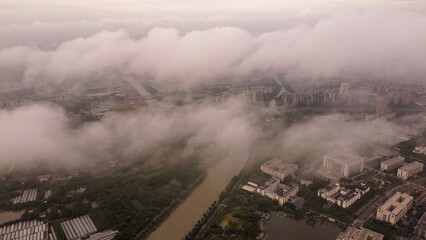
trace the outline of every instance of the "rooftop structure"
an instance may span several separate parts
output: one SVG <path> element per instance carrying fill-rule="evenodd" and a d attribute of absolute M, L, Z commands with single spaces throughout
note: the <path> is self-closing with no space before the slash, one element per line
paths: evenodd
<path fill-rule="evenodd" d="M 347 228 L 345 232 L 340 233 L 336 240 L 382 240 L 384 239 L 384 235 L 365 228 L 364 228 L 359 229 L 351 226 Z"/>
<path fill-rule="evenodd" d="M 47 199 L 51 196 L 52 192 L 52 190 L 50 189 L 48 190 L 46 190 L 44 196 L 45 201 Z"/>
<path fill-rule="evenodd" d="M 362 184 L 354 189 L 350 189 L 342 188 L 339 183 L 333 183 L 318 190 L 318 196 L 324 199 L 333 204 L 335 204 L 341 207 L 346 208 L 350 207 L 354 203 L 369 191 L 370 187 L 364 184 Z"/>
<path fill-rule="evenodd" d="M 37 189 L 35 188 L 33 189 L 28 189 L 24 190 L 21 196 L 16 197 L 11 200 L 13 204 L 19 204 L 28 202 L 35 201 L 37 196 Z"/>
<path fill-rule="evenodd" d="M 328 153 L 324 155 L 323 164 L 324 169 L 338 176 L 343 177 L 352 177 L 359 174 L 363 171 L 365 159 L 361 157 L 350 151 L 340 150 Z"/>
<path fill-rule="evenodd" d="M 88 240 L 112 240 L 118 232 L 116 229 L 116 231 L 108 230 L 110 231 L 106 231 L 97 233 L 90 235 L 90 237 L 86 239 Z"/>
<path fill-rule="evenodd" d="M 411 177 L 418 173 L 422 172 L 424 164 L 416 161 L 399 168 L 397 173 L 397 177 L 402 179 L 406 180 Z"/>
<path fill-rule="evenodd" d="M 25 221 L 16 223 L 9 225 L 4 226 L 0 228 L 0 239 L 10 239 L 23 240 L 27 239 L 42 240 L 47 240 L 47 226 L 45 223 L 35 220 L 30 221 Z"/>
<path fill-rule="evenodd" d="M 299 188 L 298 184 L 294 183 L 290 184 L 291 185 L 282 184 L 278 178 L 273 177 L 267 181 L 259 186 L 255 184 L 250 182 L 242 187 L 243 190 L 250 192 L 255 192 L 261 194 L 262 196 L 266 196 L 274 200 L 276 200 L 282 205 L 289 200 L 291 196 L 295 196 L 298 192 Z"/>
<path fill-rule="evenodd" d="M 416 146 L 414 150 L 413 151 L 414 153 L 421 154 L 425 154 L 426 156 L 426 147 L 424 146 Z"/>
<path fill-rule="evenodd" d="M 406 214 L 413 204 L 413 197 L 407 194 L 403 193 L 397 192 L 390 198 L 381 206 L 377 209 L 376 218 L 377 219 L 383 221 L 389 222 L 393 225 L 395 224 Z"/>
<path fill-rule="evenodd" d="M 280 179 L 280 180 L 284 180 L 286 177 L 296 174 L 294 173 L 298 170 L 298 166 L 296 164 L 288 163 L 284 163 L 282 159 L 274 158 L 262 164 L 261 167 L 262 172 L 272 176 L 272 177 L 276 177 Z"/>
<path fill-rule="evenodd" d="M 380 171 L 391 171 L 396 169 L 402 166 L 404 162 L 405 158 L 401 156 L 397 156 L 390 159 L 386 160 L 382 162 L 381 163 L 380 167 Z"/>
<path fill-rule="evenodd" d="M 88 235 L 97 231 L 96 227 L 88 215 L 86 215 L 76 218 L 60 223 L 62 229 L 66 236 L 67 240 L 70 240 L 80 238 Z"/>
<path fill-rule="evenodd" d="M 331 183 L 325 187 L 318 190 L 318 196 L 319 196 L 325 199 L 334 195 L 340 190 L 340 184 L 338 183 Z"/>
<path fill-rule="evenodd" d="M 425 212 L 418 222 L 415 227 L 414 232 L 417 236 L 424 238 L 426 238 L 426 214 Z"/>

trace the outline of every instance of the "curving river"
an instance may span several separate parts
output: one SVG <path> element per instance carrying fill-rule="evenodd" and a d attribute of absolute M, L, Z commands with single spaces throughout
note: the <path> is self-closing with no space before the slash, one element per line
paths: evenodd
<path fill-rule="evenodd" d="M 229 163 L 224 162 L 215 166 L 208 170 L 208 174 L 206 178 L 171 214 L 155 231 L 150 234 L 147 240 L 162 240 L 166 239 L 171 240 L 181 240 L 189 233 L 197 222 L 208 209 L 209 206 L 216 200 L 217 200 L 221 192 L 226 188 L 233 176 L 237 175 L 243 167 L 242 162 L 240 165 L 234 164 L 230 168 Z"/>

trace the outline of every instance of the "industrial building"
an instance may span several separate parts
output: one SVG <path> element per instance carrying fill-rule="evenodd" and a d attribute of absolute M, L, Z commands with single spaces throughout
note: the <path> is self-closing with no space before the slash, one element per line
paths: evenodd
<path fill-rule="evenodd" d="M 25 240 L 29 239 L 40 240 L 47 240 L 47 224 L 36 220 L 26 221 L 16 223 L 9 225 L 4 226 L 0 228 L 0 239 L 5 240 L 15 239 L 18 240 Z"/>
<path fill-rule="evenodd" d="M 405 165 L 404 166 L 399 168 L 397 173 L 397 177 L 402 179 L 405 180 L 423 171 L 423 168 L 424 164 L 416 161 Z"/>
<path fill-rule="evenodd" d="M 401 156 L 397 156 L 390 159 L 386 160 L 382 162 L 381 163 L 380 167 L 380 171 L 391 171 L 396 169 L 402 166 L 404 163 L 405 158 Z"/>
<path fill-rule="evenodd" d="M 118 232 L 117 230 L 113 231 L 112 230 L 108 230 L 108 231 L 101 232 L 90 235 L 90 237 L 85 240 L 112 240 Z"/>
<path fill-rule="evenodd" d="M 396 192 L 391 198 L 390 198 L 381 206 L 377 209 L 376 218 L 378 220 L 388 222 L 392 224 L 393 225 L 397 223 L 408 211 L 412 206 L 413 204 L 413 197 L 405 193 Z"/>
<path fill-rule="evenodd" d="M 45 201 L 47 199 L 51 196 L 52 192 L 52 190 L 50 189 L 48 190 L 46 190 L 44 196 Z"/>
<path fill-rule="evenodd" d="M 60 223 L 62 229 L 66 236 L 67 240 L 71 240 L 80 238 L 84 236 L 88 236 L 89 234 L 94 233 L 98 230 L 88 215 L 85 215 L 80 217 L 76 218 Z"/>
<path fill-rule="evenodd" d="M 284 180 L 286 177 L 294 175 L 298 169 L 298 167 L 296 164 L 288 163 L 284 163 L 282 159 L 274 158 L 262 164 L 261 167 L 262 172 L 266 173 L 267 174 L 280 179 L 280 180 Z"/>
<path fill-rule="evenodd" d="M 384 235 L 362 227 L 359 229 L 351 226 L 347 228 L 345 232 L 340 233 L 336 240 L 382 240 L 384 239 Z"/>
<path fill-rule="evenodd" d="M 370 191 L 370 187 L 362 184 L 354 189 L 349 189 L 341 187 L 339 183 L 333 183 L 318 190 L 318 196 L 326 200 L 330 203 L 335 204 L 343 208 L 348 208 L 368 192 Z"/>
<path fill-rule="evenodd" d="M 365 159 L 361 157 L 350 151 L 343 150 L 339 150 L 328 153 L 324 155 L 323 164 L 323 168 L 329 172 L 337 176 L 342 177 L 352 177 L 358 175 L 363 171 L 364 167 Z"/>
<path fill-rule="evenodd" d="M 417 236 L 421 237 L 426 239 L 426 214 L 425 212 L 418 222 L 415 227 L 414 232 Z"/>
<path fill-rule="evenodd" d="M 19 204 L 28 202 L 35 201 L 37 196 L 37 189 L 35 188 L 33 189 L 27 189 L 22 192 L 22 195 L 19 196 L 14 198 L 11 200 L 13 204 Z"/>

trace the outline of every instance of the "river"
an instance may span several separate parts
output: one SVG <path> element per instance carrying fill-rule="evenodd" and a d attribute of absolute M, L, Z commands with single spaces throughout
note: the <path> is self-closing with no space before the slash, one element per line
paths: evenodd
<path fill-rule="evenodd" d="M 183 239 L 192 229 L 197 222 L 208 209 L 209 206 L 216 200 L 217 200 L 221 192 L 226 188 L 233 176 L 237 175 L 243 167 L 243 164 L 234 164 L 231 168 L 228 163 L 224 162 L 209 169 L 206 179 L 193 191 L 190 196 L 183 201 L 171 214 L 148 238 L 148 240 L 175 240 L 173 239 L 179 240 Z"/>
<path fill-rule="evenodd" d="M 317 223 L 313 226 L 309 225 L 303 220 L 297 221 L 288 217 L 280 218 L 274 215 L 272 215 L 270 219 L 266 222 L 265 227 L 265 231 L 268 236 L 267 240 L 305 240 L 309 239 L 322 240 L 335 240 L 340 232 L 340 228 L 333 224 L 329 223 Z"/>
<path fill-rule="evenodd" d="M 0 224 L 3 224 L 7 222 L 20 219 L 21 215 L 25 212 L 23 211 L 15 211 L 17 212 L 10 211 L 6 211 L 4 212 L 0 212 Z"/>

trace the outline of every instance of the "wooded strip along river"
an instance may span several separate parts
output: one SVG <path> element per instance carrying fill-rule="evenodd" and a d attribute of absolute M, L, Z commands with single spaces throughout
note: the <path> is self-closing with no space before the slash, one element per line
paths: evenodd
<path fill-rule="evenodd" d="M 223 162 L 215 166 L 208 170 L 208 174 L 206 178 L 171 214 L 155 231 L 150 234 L 147 240 L 175 240 L 173 239 L 179 240 L 183 239 L 192 229 L 197 222 L 208 209 L 211 204 L 216 200 L 217 200 L 221 192 L 226 188 L 233 176 L 237 175 L 243 167 L 243 164 L 237 162 L 230 167 L 229 161 L 228 163 Z"/>

